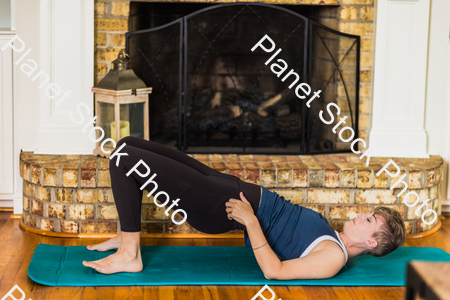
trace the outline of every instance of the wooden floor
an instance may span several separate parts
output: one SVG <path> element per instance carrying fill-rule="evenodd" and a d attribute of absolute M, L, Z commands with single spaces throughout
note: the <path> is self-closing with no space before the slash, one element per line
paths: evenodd
<path fill-rule="evenodd" d="M 28 266 L 36 246 L 42 243 L 67 246 L 72 245 L 86 245 L 100 242 L 106 239 L 55 238 L 38 235 L 22 231 L 19 227 L 19 219 L 10 219 L 11 212 L 0 212 L 0 297 L 4 296 L 17 284 L 25 293 L 25 299 L 39 300 L 58 299 L 82 299 L 86 300 L 95 299 L 107 300 L 118 299 L 162 299 L 167 300 L 198 299 L 212 300 L 216 299 L 233 300 L 251 300 L 263 286 L 169 286 L 165 287 L 141 286 L 111 287 L 51 287 L 38 284 L 29 279 L 27 275 Z M 378 299 L 382 300 L 391 299 L 403 299 L 405 295 L 405 287 L 333 287 L 279 286 L 271 286 L 277 295 L 276 299 L 288 300 L 293 299 Z M 145 245 L 204 246 L 244 246 L 243 240 L 237 239 L 142 239 L 141 244 Z M 407 240 L 406 246 L 438 247 L 450 252 L 450 217 L 443 221 L 443 227 L 436 233 L 423 239 Z M 20 292 L 16 290 L 13 295 L 18 299 L 22 298 Z M 270 299 L 269 292 L 265 296 Z"/>

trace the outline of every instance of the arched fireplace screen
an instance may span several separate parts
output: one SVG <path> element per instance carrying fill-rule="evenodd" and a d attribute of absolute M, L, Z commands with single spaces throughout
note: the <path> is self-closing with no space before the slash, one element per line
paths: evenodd
<path fill-rule="evenodd" d="M 288 9 L 272 5 L 232 3 L 212 6 L 198 11 L 165 25 L 126 33 L 126 50 L 131 58 L 131 67 L 146 84 L 153 87 L 153 93 L 150 97 L 150 139 L 189 153 L 212 153 L 296 154 L 349 152 L 351 142 L 342 142 L 351 138 L 351 130 L 344 130 L 339 137 L 339 130 L 345 126 L 351 127 L 355 134 L 352 140 L 358 138 L 359 67 L 360 37 L 333 30 Z M 320 96 L 311 101 L 310 108 L 306 106 L 307 101 L 320 89 Z M 332 129 L 345 116 L 345 124 L 341 124 L 336 133 Z M 326 108 L 331 102 L 337 105 L 331 109 L 332 117 Z M 324 118 L 329 124 L 325 124 L 318 115 L 322 109 Z M 309 84 L 311 92 L 304 84 L 301 89 L 296 88 L 303 83 Z M 254 46 L 266 36 L 260 47 Z M 338 117 L 336 106 L 341 110 Z"/>

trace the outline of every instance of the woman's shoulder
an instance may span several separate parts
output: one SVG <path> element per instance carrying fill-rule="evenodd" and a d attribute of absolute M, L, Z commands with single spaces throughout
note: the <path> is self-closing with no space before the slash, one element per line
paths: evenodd
<path fill-rule="evenodd" d="M 345 253 L 344 253 L 342 248 L 335 242 L 331 240 L 324 240 L 317 245 L 312 249 L 310 253 L 313 253 L 318 251 L 325 252 L 329 255 L 336 259 L 336 262 L 343 265 L 345 264 L 347 259 Z"/>

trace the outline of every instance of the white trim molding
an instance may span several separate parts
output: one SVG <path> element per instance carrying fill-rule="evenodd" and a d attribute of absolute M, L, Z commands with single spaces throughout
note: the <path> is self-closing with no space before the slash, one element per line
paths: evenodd
<path fill-rule="evenodd" d="M 427 59 L 430 5 L 430 0 L 378 0 L 377 9 L 375 57 L 374 68 L 374 79 L 372 121 L 369 139 L 371 156 L 394 157 L 404 157 L 427 158 L 427 135 L 424 128 L 427 69 Z"/>
<path fill-rule="evenodd" d="M 13 52 L 10 48 L 6 48 L 5 51 L 0 51 L 0 199 L 4 199 L 2 196 L 8 197 L 6 199 L 12 199 L 11 195 L 14 193 L 14 152 L 13 117 Z M 10 40 L 14 35 L 14 33 L 10 32 L 8 33 L 0 33 L 0 48 L 3 48 Z M 0 206 L 4 206 L 3 200 Z"/>
<path fill-rule="evenodd" d="M 10 1 L 11 15 L 11 20 L 10 18 L 11 24 L 11 31 L 15 31 L 16 29 L 16 15 L 15 17 L 16 9 L 16 0 L 12 0 Z"/>
<path fill-rule="evenodd" d="M 443 148 L 441 157 L 442 156 L 444 160 L 444 173 L 443 175 L 444 179 L 441 184 L 441 198 L 446 200 L 441 201 L 441 212 L 450 212 L 450 178 L 449 174 L 450 148 L 450 118 L 448 117 L 450 113 L 450 37 L 449 35 L 448 44 L 447 76 L 446 80 L 448 83 L 446 87 L 446 92 L 444 114 L 445 112 L 444 125 L 444 136 L 442 148 Z"/>
<path fill-rule="evenodd" d="M 83 128 L 93 115 L 93 96 L 91 89 L 94 83 L 93 77 L 94 57 L 94 0 L 40 0 L 40 46 L 39 53 L 40 69 L 47 71 L 50 77 L 49 83 L 57 84 L 61 88 L 59 95 L 53 95 L 54 99 L 49 98 L 44 87 L 39 90 L 39 112 L 40 118 L 37 133 L 35 154 L 92 154 L 96 144 L 88 138 L 88 132 L 94 125 L 87 126 L 87 131 L 83 132 Z M 74 124 L 68 116 L 71 111 L 77 114 L 77 106 L 80 102 L 86 104 L 90 109 L 90 114 L 85 116 L 83 124 Z"/>

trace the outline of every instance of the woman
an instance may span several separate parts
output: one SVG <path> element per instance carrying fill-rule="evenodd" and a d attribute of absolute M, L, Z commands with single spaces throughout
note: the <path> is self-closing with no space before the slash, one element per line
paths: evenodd
<path fill-rule="evenodd" d="M 112 189 L 121 225 L 121 232 L 115 237 L 105 242 L 86 247 L 90 250 L 105 251 L 112 249 L 118 249 L 116 253 L 97 261 L 83 261 L 84 265 L 105 274 L 120 272 L 140 272 L 143 268 L 140 247 L 142 185 L 148 192 L 156 187 L 148 184 L 147 179 L 139 175 L 148 173 L 147 165 L 155 176 L 153 180 L 158 186 L 158 191 L 164 191 L 174 199 L 180 199 L 175 205 L 186 212 L 188 223 L 199 231 L 207 233 L 222 233 L 235 229 L 244 229 L 246 246 L 252 247 L 258 263 L 266 278 L 283 280 L 298 279 L 329 278 L 337 274 L 349 259 L 360 254 L 385 255 L 401 246 L 405 239 L 405 227 L 399 212 L 385 207 L 377 207 L 372 214 L 359 213 L 355 219 L 345 222 L 342 233 L 335 232 L 325 218 L 312 210 L 296 205 L 263 187 L 242 181 L 237 177 L 221 173 L 178 151 L 147 140 L 131 137 L 125 137 L 118 142 L 110 157 L 110 169 Z"/>

